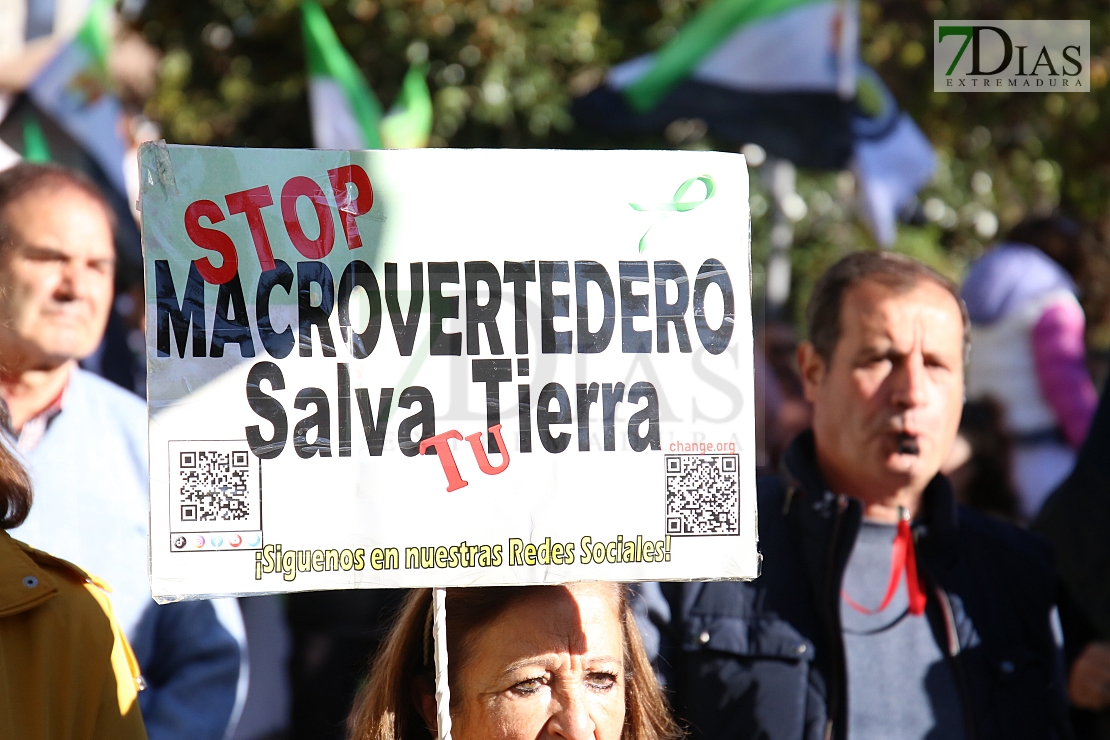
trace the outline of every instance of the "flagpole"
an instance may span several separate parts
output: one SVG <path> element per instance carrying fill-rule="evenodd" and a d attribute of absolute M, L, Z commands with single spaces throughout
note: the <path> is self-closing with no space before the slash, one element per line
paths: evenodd
<path fill-rule="evenodd" d="M 801 199 L 795 191 L 796 173 L 794 165 L 785 159 L 768 157 L 763 169 L 765 180 L 771 195 L 772 214 L 771 249 L 767 264 L 766 295 L 768 318 L 781 318 L 790 294 L 791 272 L 791 258 L 790 254 L 794 233 L 794 224 L 797 205 L 794 201 Z"/>
<path fill-rule="evenodd" d="M 436 673 L 435 684 L 435 694 L 437 710 L 438 740 L 452 740 L 451 730 L 452 724 L 450 713 L 450 691 L 448 679 L 448 663 L 446 621 L 446 588 L 434 588 L 433 592 L 434 606 L 433 616 L 434 640 L 434 653 Z"/>
<path fill-rule="evenodd" d="M 856 69 L 858 62 L 859 29 L 858 24 L 858 0 L 839 0 L 837 11 L 840 19 L 837 43 L 837 91 L 841 100 L 850 101 L 856 96 Z"/>

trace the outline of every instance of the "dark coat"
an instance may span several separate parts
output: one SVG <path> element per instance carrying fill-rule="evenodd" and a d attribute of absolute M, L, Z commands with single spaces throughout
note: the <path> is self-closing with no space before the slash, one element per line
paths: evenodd
<path fill-rule="evenodd" d="M 1061 613 L 1069 662 L 1092 640 L 1110 640 L 1110 394 L 1104 393 L 1085 442 L 1079 453 L 1073 472 L 1045 503 L 1033 528 L 1050 539 L 1056 548 L 1058 570 L 1062 586 Z M 1110 709 L 1097 713 L 1077 710 L 1072 714 L 1077 736 L 1084 738 L 1110 739 Z"/>
<path fill-rule="evenodd" d="M 816 467 L 811 432 L 794 441 L 784 457 L 787 474 L 761 480 L 758 489 L 759 543 L 763 558 L 763 572 L 755 582 L 661 583 L 663 601 L 652 615 L 658 633 L 649 628 L 645 644 L 659 650 L 659 668 L 672 694 L 676 715 L 689 724 L 693 738 L 808 740 L 847 737 L 846 669 L 839 616 L 840 582 L 863 516 L 859 501 L 827 492 Z M 941 652 L 948 657 L 963 702 L 968 739 L 1070 738 L 1060 652 L 1051 627 L 1055 586 L 1049 550 L 1036 536 L 956 505 L 947 480 L 938 474 L 924 493 L 922 510 L 913 525 L 919 569 L 929 595 L 926 613 Z"/>

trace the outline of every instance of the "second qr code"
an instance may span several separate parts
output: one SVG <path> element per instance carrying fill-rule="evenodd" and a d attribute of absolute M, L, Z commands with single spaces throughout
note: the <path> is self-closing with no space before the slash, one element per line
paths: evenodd
<path fill-rule="evenodd" d="M 666 534 L 674 536 L 739 535 L 739 455 L 718 455 L 692 454 L 688 455 L 665 455 L 666 503 Z"/>

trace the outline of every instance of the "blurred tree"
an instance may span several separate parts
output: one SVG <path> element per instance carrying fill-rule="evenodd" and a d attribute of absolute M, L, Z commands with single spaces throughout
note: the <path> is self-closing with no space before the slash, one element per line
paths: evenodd
<path fill-rule="evenodd" d="M 1093 346 L 1110 346 L 1110 258 L 1105 246 L 1110 230 L 1110 146 L 1100 110 L 1110 107 L 1110 7 L 1072 0 L 929 0 L 919 3 L 861 1 L 861 58 L 880 73 L 900 103 L 915 119 L 937 148 L 938 169 L 909 225 L 902 227 L 895 249 L 908 252 L 957 279 L 968 261 L 1023 217 L 1062 208 L 1090 226 L 1090 265 L 1082 281 Z M 662 45 L 705 0 L 325 0 L 323 4 L 336 30 L 386 107 L 392 104 L 409 63 L 427 60 L 435 107 L 433 146 L 655 147 L 705 149 L 716 147 L 696 121 L 677 121 L 662 136 L 615 139 L 576 127 L 568 112 L 570 98 L 598 84 L 608 66 Z M 163 125 L 168 141 L 229 146 L 311 147 L 299 10 L 296 0 L 199 0 L 193 3 L 149 0 L 135 25 L 164 54 L 156 90 L 145 112 Z M 930 45 L 934 19 L 1082 18 L 1091 17 L 1091 93 L 933 93 Z M 798 316 L 817 274 L 844 252 L 875 244 L 854 216 L 855 183 L 847 173 L 801 173 L 798 187 L 808 206 L 796 229 L 793 306 Z M 755 168 L 752 180 L 753 247 L 757 293 L 769 242 L 766 193 Z"/>
<path fill-rule="evenodd" d="M 435 105 L 434 146 L 550 146 L 553 138 L 566 139 L 574 127 L 567 108 L 572 93 L 597 83 L 610 62 L 659 42 L 674 29 L 675 23 L 655 28 L 668 14 L 649 2 L 622 3 L 612 25 L 602 24 L 598 0 L 472 0 L 465 2 L 438 0 L 325 0 L 323 4 L 335 29 L 387 108 L 394 99 L 409 64 L 427 60 Z M 209 0 L 190 4 L 150 0 L 137 23 L 148 40 L 165 51 L 158 90 L 147 106 L 147 114 L 162 123 L 170 140 L 200 144 L 303 147 L 311 145 L 299 8 L 296 0 Z M 686 4 L 677 0 L 674 15 Z"/>

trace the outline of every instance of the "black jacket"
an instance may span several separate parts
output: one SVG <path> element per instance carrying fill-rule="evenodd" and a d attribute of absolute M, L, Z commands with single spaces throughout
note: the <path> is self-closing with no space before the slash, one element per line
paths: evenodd
<path fill-rule="evenodd" d="M 783 459 L 789 474 L 761 480 L 758 491 L 759 537 L 763 561 L 762 575 L 753 582 L 672 583 L 644 593 L 663 597 L 652 614 L 645 643 L 659 652 L 659 669 L 671 692 L 677 716 L 689 725 L 693 738 L 808 740 L 847 737 L 846 674 L 839 616 L 840 581 L 860 525 L 863 510 L 857 500 L 827 492 L 815 465 L 812 434 L 806 432 L 793 443 Z M 947 479 L 937 475 L 925 491 L 922 510 L 913 525 L 918 563 L 929 597 L 925 611 L 942 653 L 948 656 L 962 698 L 968 739 L 1069 738 L 1060 652 L 1051 627 L 1055 585 L 1048 547 L 1033 535 L 956 505 Z"/>
<path fill-rule="evenodd" d="M 1073 472 L 1045 503 L 1033 528 L 1050 539 L 1055 546 L 1062 590 L 1061 613 L 1070 663 L 1091 640 L 1110 640 L 1110 453 L 1110 393 L 1104 392 L 1084 445 L 1080 451 Z M 1098 713 L 1074 710 L 1073 719 L 1077 737 L 1110 739 L 1110 708 Z"/>

